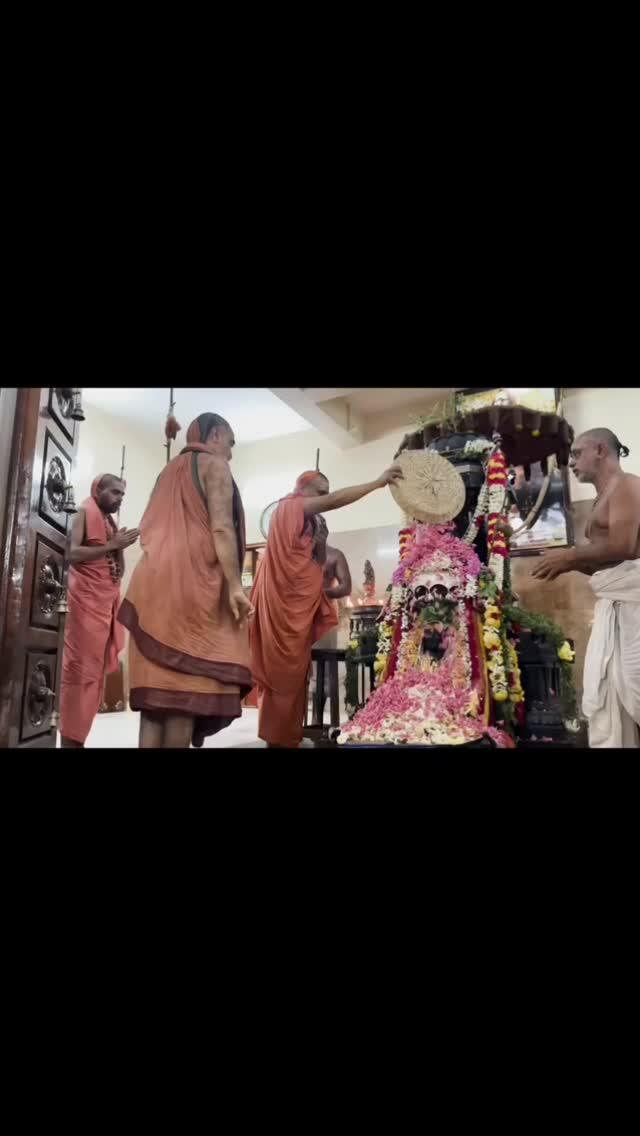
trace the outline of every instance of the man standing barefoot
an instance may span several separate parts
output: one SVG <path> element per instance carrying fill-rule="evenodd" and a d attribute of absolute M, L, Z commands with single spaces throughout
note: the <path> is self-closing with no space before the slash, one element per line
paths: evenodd
<path fill-rule="evenodd" d="M 140 746 L 170 748 L 201 746 L 206 736 L 216 733 L 241 714 L 241 698 L 251 690 L 247 618 L 253 610 L 240 582 L 245 549 L 244 510 L 229 468 L 235 437 L 229 424 L 217 414 L 204 413 L 190 424 L 185 448 L 161 472 L 139 528 L 143 554 L 135 570 L 117 618 L 129 629 L 130 708 L 141 711 Z"/>
<path fill-rule="evenodd" d="M 640 478 L 621 471 L 619 458 L 630 452 L 608 428 L 595 428 L 584 433 L 575 441 L 571 453 L 571 467 L 579 481 L 596 485 L 597 495 L 585 533 L 588 543 L 583 546 L 545 553 L 532 573 L 535 578 L 552 580 L 562 573 L 575 570 L 588 574 L 597 600 L 592 631 L 585 659 L 583 709 L 589 723 L 589 745 L 593 748 L 640 748 Z"/>
<path fill-rule="evenodd" d="M 119 511 L 125 492 L 125 485 L 116 475 L 104 474 L 93 480 L 90 497 L 83 502 L 74 518 L 71 533 L 68 584 L 68 610 L 65 631 L 60 706 L 61 748 L 83 748 L 103 696 L 105 674 L 118 669 L 118 655 L 124 646 L 124 633 L 115 618 L 120 598 L 120 583 L 124 569 L 123 551 L 138 539 L 138 529 L 118 531 L 111 515 Z"/>
<path fill-rule="evenodd" d="M 271 520 L 264 558 L 258 570 L 251 598 L 255 606 L 255 620 L 251 628 L 251 669 L 259 688 L 260 704 L 258 734 L 270 745 L 296 749 L 302 739 L 306 684 L 312 645 L 339 622 L 334 605 L 322 589 L 326 560 L 326 523 L 318 524 L 318 515 L 347 505 L 388 484 L 394 484 L 404 476 L 398 466 L 389 469 L 374 481 L 330 493 L 328 479 L 318 471 L 307 471 L 298 477 L 294 492 L 281 500 Z"/>

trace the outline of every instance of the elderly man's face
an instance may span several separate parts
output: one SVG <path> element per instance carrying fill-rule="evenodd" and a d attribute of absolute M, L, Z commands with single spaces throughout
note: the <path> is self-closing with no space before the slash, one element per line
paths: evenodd
<path fill-rule="evenodd" d="M 569 465 L 577 479 L 582 483 L 592 483 L 602 460 L 600 452 L 604 450 L 603 446 L 589 438 L 579 437 L 571 448 Z"/>

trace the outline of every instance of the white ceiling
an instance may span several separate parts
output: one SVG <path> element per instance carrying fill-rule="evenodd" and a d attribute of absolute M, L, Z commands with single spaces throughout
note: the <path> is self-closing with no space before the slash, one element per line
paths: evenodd
<path fill-rule="evenodd" d="M 420 387 L 408 388 L 393 387 L 389 388 L 380 388 L 372 387 L 351 390 L 346 397 L 354 410 L 365 416 L 401 407 L 417 408 L 426 400 L 444 400 L 450 393 L 451 388 L 424 388 Z"/>
<path fill-rule="evenodd" d="M 452 388 L 398 387 L 380 388 L 363 386 L 359 388 L 174 388 L 175 414 L 184 432 L 194 418 L 206 411 L 218 412 L 229 421 L 240 445 L 316 429 L 341 449 L 360 444 L 369 438 L 377 436 L 376 430 L 369 432 L 369 426 L 386 415 L 405 424 L 428 403 L 440 402 Z M 168 409 L 170 388 L 98 388 L 84 387 L 82 396 L 87 407 L 93 407 L 134 424 L 139 429 L 156 437 L 163 434 Z"/>
<path fill-rule="evenodd" d="M 237 444 L 243 444 L 312 429 L 311 424 L 284 403 L 267 388 L 193 388 L 175 387 L 174 391 L 175 415 L 184 432 L 192 420 L 205 411 L 218 413 L 229 421 L 235 433 Z M 82 387 L 83 402 L 115 417 L 124 418 L 156 436 L 163 433 L 169 405 L 170 388 L 100 388 Z"/>
<path fill-rule="evenodd" d="M 354 410 L 366 416 L 402 406 L 410 407 L 428 400 L 444 399 L 450 392 L 452 388 L 413 387 L 409 388 L 393 387 L 387 388 L 366 386 L 357 388 L 300 388 L 309 399 L 319 406 L 328 401 L 339 398 L 346 399 Z"/>

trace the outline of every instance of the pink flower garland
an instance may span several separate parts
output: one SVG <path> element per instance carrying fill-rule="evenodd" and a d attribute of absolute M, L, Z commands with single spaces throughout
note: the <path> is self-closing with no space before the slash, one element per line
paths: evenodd
<path fill-rule="evenodd" d="M 460 541 L 454 534 L 452 525 L 443 526 L 429 525 L 417 534 L 416 541 L 393 573 L 392 582 L 396 585 L 403 585 L 409 573 L 413 573 L 422 562 L 426 562 L 437 552 L 450 556 L 455 566 L 463 572 L 465 580 L 476 579 L 483 566 L 474 550 Z"/>

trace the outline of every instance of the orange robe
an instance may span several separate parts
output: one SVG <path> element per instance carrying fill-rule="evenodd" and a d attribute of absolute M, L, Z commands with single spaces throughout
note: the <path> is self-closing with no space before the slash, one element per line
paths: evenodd
<path fill-rule="evenodd" d="M 297 747 L 302 738 L 307 676 L 312 645 L 337 623 L 336 605 L 332 605 L 323 593 L 323 567 L 312 559 L 313 536 L 311 526 L 304 516 L 304 498 L 298 494 L 282 499 L 271 520 L 264 558 L 258 570 L 251 598 L 256 610 L 250 632 L 252 672 L 260 691 L 259 736 L 269 743 L 289 747 Z"/>
<path fill-rule="evenodd" d="M 218 732 L 241 714 L 241 699 L 252 687 L 247 626 L 239 628 L 232 616 L 228 600 L 228 588 L 211 533 L 206 497 L 200 482 L 197 464 L 197 452 L 211 453 L 204 444 L 196 443 L 188 445 L 162 470 L 140 525 L 141 557 L 133 574 L 117 618 L 130 630 L 129 654 L 130 700 L 131 709 L 189 714 L 194 717 L 194 740 Z M 244 513 L 240 496 L 234 482 L 233 510 L 240 566 L 244 560 L 245 540 Z"/>
<path fill-rule="evenodd" d="M 105 674 L 118 669 L 118 653 L 124 649 L 124 632 L 115 619 L 120 597 L 120 581 L 113 579 L 106 557 L 72 565 L 68 574 L 68 612 L 66 618 L 60 704 L 60 731 L 63 736 L 84 744 L 103 698 Z M 111 537 L 104 515 L 93 498 L 87 498 L 81 506 L 85 513 L 85 543 L 90 546 L 104 545 Z"/>

